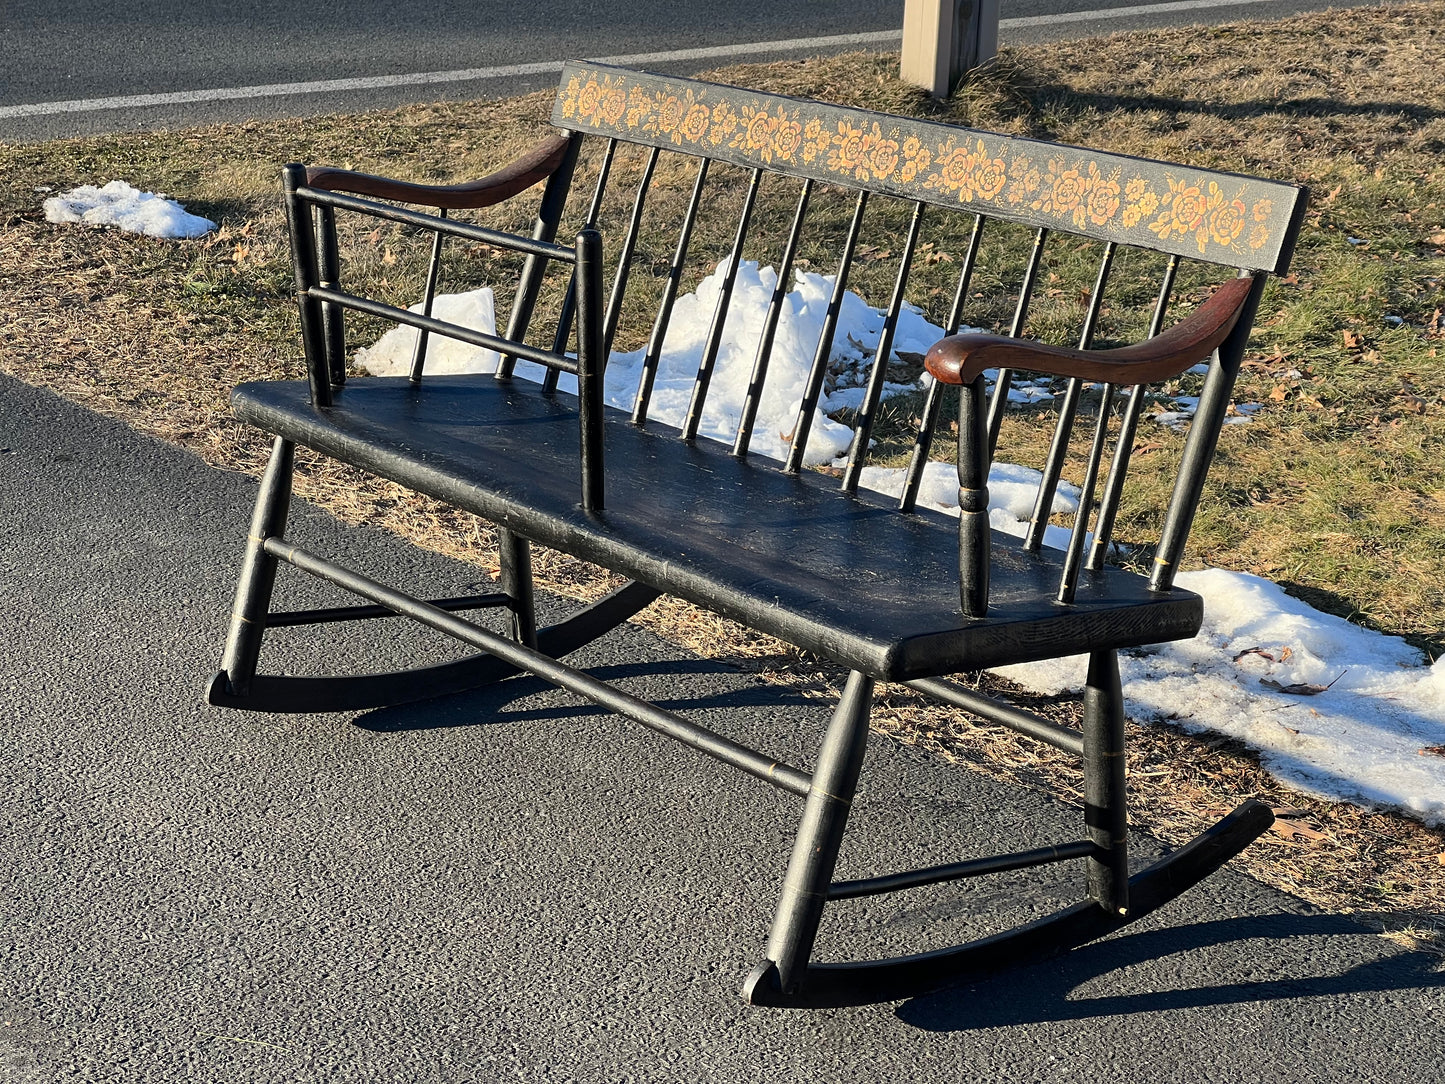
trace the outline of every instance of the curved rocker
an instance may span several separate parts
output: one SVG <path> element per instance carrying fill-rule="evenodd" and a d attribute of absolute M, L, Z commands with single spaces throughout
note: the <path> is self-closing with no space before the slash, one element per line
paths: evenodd
<path fill-rule="evenodd" d="M 392 672 L 319 677 L 276 675 L 258 675 L 252 678 L 246 695 L 233 694 L 226 671 L 217 672 L 208 687 L 206 699 L 210 705 L 273 713 L 311 713 L 366 710 L 417 702 L 492 684 L 518 673 L 520 668 L 494 656 L 482 654 L 446 663 Z M 651 603 L 660 592 L 637 582 L 630 582 L 558 623 L 537 632 L 537 649 L 553 658 L 565 656 L 617 627 Z"/>
<path fill-rule="evenodd" d="M 783 994 L 776 965 L 769 959 L 756 967 L 745 982 L 742 995 L 752 1004 L 773 1007 L 830 1008 L 897 1000 L 926 994 L 951 984 L 1056 955 L 1110 933 L 1154 911 L 1223 866 L 1270 826 L 1274 816 L 1267 805 L 1250 799 L 1187 844 L 1129 879 L 1128 914 L 1119 915 L 1090 900 L 1011 930 L 957 946 L 909 956 L 852 963 L 809 964 L 796 994 Z"/>

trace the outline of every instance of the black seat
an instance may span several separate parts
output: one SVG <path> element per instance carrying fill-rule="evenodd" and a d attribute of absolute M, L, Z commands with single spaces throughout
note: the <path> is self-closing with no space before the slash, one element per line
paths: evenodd
<path fill-rule="evenodd" d="M 241 420 L 342 461 L 350 462 L 664 592 L 674 594 L 881 680 L 902 680 L 1190 637 L 1198 631 L 1203 613 L 1200 597 L 1178 588 L 1154 593 L 1143 578 L 1109 566 L 1084 576 L 1072 607 L 1054 602 L 1063 554 L 1049 549 L 1025 553 L 1015 538 L 995 536 L 990 611 L 982 620 L 962 617 L 956 583 L 957 521 L 936 511 L 898 512 L 894 501 L 861 489 L 856 499 L 839 493 L 836 480 L 814 472 L 788 475 L 766 459 L 733 457 L 726 446 L 709 440 L 682 442 L 676 430 L 658 423 L 635 427 L 621 411 L 606 410 L 607 504 L 603 511 L 586 513 L 578 503 L 576 402 L 566 393 L 542 394 L 536 384 L 487 376 L 434 376 L 418 386 L 401 377 L 354 380 L 336 390 L 332 407 L 316 409 L 305 382 L 263 382 L 239 386 L 232 401 Z"/>

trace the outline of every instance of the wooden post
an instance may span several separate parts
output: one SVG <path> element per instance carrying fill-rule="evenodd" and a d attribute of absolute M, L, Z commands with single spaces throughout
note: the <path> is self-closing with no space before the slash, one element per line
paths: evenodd
<path fill-rule="evenodd" d="M 946 98 L 967 72 L 993 58 L 998 50 L 999 0 L 905 0 L 900 75 L 906 81 L 925 87 L 933 97 Z"/>

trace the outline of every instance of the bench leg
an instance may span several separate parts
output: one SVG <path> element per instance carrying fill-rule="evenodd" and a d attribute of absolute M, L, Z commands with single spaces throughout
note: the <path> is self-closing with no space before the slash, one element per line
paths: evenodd
<path fill-rule="evenodd" d="M 513 639 L 534 650 L 538 646 L 530 545 L 529 541 L 500 526 L 497 530 L 500 567 L 500 585 L 504 593 L 510 597 L 509 608 L 512 614 L 511 629 Z"/>
<path fill-rule="evenodd" d="M 294 463 L 294 444 L 278 436 L 262 479 L 238 582 L 222 664 L 229 692 L 237 696 L 245 696 L 255 673 L 275 578 L 277 561 L 262 549 L 266 538 L 284 535 L 290 501 Z"/>
<path fill-rule="evenodd" d="M 767 947 L 767 961 L 749 978 L 749 990 L 760 982 L 773 982 L 785 997 L 795 994 L 804 981 L 865 753 L 875 681 L 856 671 L 851 673 L 841 700 L 828 727 L 816 765 Z"/>
<path fill-rule="evenodd" d="M 1111 650 L 1091 653 L 1083 698 L 1084 722 L 1085 819 L 1089 840 L 1096 846 L 1096 854 L 1087 859 L 1087 884 L 1089 896 L 1111 913 L 1121 916 L 1128 914 L 1129 874 L 1128 870 L 1124 708 L 1116 653 Z"/>

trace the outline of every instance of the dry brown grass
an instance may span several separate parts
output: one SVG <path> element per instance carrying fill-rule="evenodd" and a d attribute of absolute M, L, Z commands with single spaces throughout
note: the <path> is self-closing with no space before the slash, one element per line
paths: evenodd
<path fill-rule="evenodd" d="M 895 79 L 893 58 L 867 55 L 724 69 L 716 79 L 919 116 L 937 114 L 975 126 L 1303 181 L 1318 194 L 1293 279 L 1276 285 L 1243 393 L 1271 404 L 1266 418 L 1228 432 L 1194 549 L 1212 562 L 1285 580 L 1314 603 L 1411 637 L 1437 653 L 1445 642 L 1445 370 L 1438 363 L 1445 224 L 1445 15 L 1438 3 L 1302 17 L 1271 24 L 1147 32 L 1012 51 L 947 104 L 932 103 Z M 475 176 L 514 156 L 542 131 L 550 94 L 493 103 L 449 103 L 353 118 L 326 118 L 0 148 L 0 369 L 192 450 L 214 465 L 257 473 L 266 442 L 230 419 L 226 395 L 241 379 L 300 374 L 274 181 L 275 163 L 297 158 L 428 180 Z M 1177 843 L 1248 796 L 1292 812 L 1241 861 L 1257 877 L 1326 908 L 1364 913 L 1401 936 L 1429 939 L 1445 909 L 1445 834 L 1391 814 L 1318 801 L 1280 788 L 1233 742 L 1154 727 L 1131 729 L 1135 826 Z M 1078 770 L 1067 757 L 1007 731 L 926 707 L 907 690 L 889 689 L 877 718 L 880 729 L 976 769 L 1078 799 Z M 474 518 L 333 464 L 303 457 L 297 492 L 351 522 L 369 521 L 495 572 L 493 538 Z M 35 186 L 103 183 L 118 176 L 178 194 L 226 228 L 199 247 L 43 224 Z M 672 641 L 821 695 L 834 695 L 839 675 L 793 649 L 672 599 L 658 601 L 640 621 Z M 597 597 L 611 577 L 560 554 L 538 554 L 537 572 L 548 589 L 576 598 Z M 1034 701 L 1027 706 L 1069 720 L 1073 706 Z M 987 677 L 978 679 L 1022 702 L 1030 699 Z"/>

